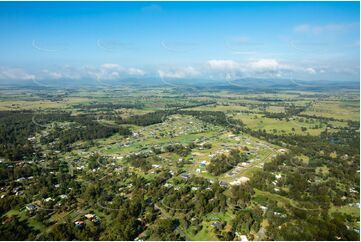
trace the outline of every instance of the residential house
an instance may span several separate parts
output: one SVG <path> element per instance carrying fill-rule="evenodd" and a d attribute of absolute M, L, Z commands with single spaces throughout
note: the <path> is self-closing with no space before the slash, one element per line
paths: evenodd
<path fill-rule="evenodd" d="M 211 226 L 219 230 L 222 230 L 223 225 L 221 224 L 223 223 L 216 221 L 218 222 L 214 222 L 210 225 L 213 225 Z"/>
<path fill-rule="evenodd" d="M 75 226 L 79 229 L 83 229 L 85 226 L 85 222 L 81 220 L 76 221 L 74 222 Z"/>
<path fill-rule="evenodd" d="M 31 212 L 35 211 L 37 207 L 36 206 L 32 204 L 28 204 L 27 206 L 26 204 L 26 209 Z"/>
<path fill-rule="evenodd" d="M 180 173 L 180 177 L 182 177 L 184 179 L 189 179 L 190 177 L 190 175 L 186 173 L 182 173 L 181 175 Z"/>
<path fill-rule="evenodd" d="M 220 181 L 219 184 L 221 187 L 227 187 L 228 185 L 229 184 L 223 181 Z"/>

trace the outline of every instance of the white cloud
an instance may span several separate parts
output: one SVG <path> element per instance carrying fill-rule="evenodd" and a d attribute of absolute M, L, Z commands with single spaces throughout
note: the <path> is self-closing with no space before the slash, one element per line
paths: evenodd
<path fill-rule="evenodd" d="M 259 59 L 261 60 L 254 61 L 249 64 L 250 67 L 257 70 L 257 69 L 264 70 L 270 69 L 274 69 L 282 67 L 282 66 L 277 60 L 273 59 Z"/>
<path fill-rule="evenodd" d="M 62 74 L 62 73 L 54 71 L 50 71 L 46 69 L 42 71 L 44 72 L 43 73 L 51 79 L 61 79 L 65 77 Z"/>
<path fill-rule="evenodd" d="M 287 72 L 289 68 L 286 64 L 282 64 L 278 61 L 274 59 L 260 59 L 258 60 L 249 61 L 243 62 L 237 62 L 233 60 L 209 60 L 207 63 L 209 70 L 212 74 L 210 75 L 220 78 L 232 79 L 248 77 L 280 77 L 282 72 Z"/>
<path fill-rule="evenodd" d="M 306 72 L 308 72 L 310 74 L 316 74 L 317 72 L 314 68 L 310 67 L 308 68 L 306 68 Z"/>
<path fill-rule="evenodd" d="M 213 79 L 219 79 L 234 80 L 242 78 L 288 78 L 291 76 L 306 75 L 304 74 L 311 75 L 321 74 L 326 72 L 325 68 L 320 69 L 309 65 L 297 63 L 289 63 L 282 61 L 274 59 L 262 59 L 247 61 L 239 62 L 232 60 L 223 60 L 225 59 L 218 60 L 214 59 L 206 62 L 206 68 L 203 69 L 204 76 L 208 76 Z"/>
<path fill-rule="evenodd" d="M 176 79 L 192 77 L 196 76 L 200 74 L 201 73 L 194 68 L 195 67 L 188 66 L 184 68 L 179 68 L 168 70 L 158 70 L 158 73 L 161 78 L 176 78 Z"/>
<path fill-rule="evenodd" d="M 145 74 L 145 73 L 142 69 L 134 68 L 129 68 L 127 72 L 128 72 L 129 75 L 134 76 L 144 76 Z"/>
<path fill-rule="evenodd" d="M 142 76 L 146 73 L 141 69 L 132 67 L 130 68 L 126 68 L 118 64 L 110 63 L 105 63 L 107 64 L 103 64 L 99 67 L 90 67 L 82 68 L 79 73 L 84 73 L 85 76 L 89 78 L 94 78 L 98 80 L 112 80 L 117 79 L 128 76 Z"/>
<path fill-rule="evenodd" d="M 212 59 L 200 64 L 194 66 L 176 67 L 166 67 L 157 69 L 157 73 L 161 78 L 178 79 L 182 79 L 198 77 L 214 80 L 235 80 L 245 78 L 263 78 L 267 79 L 278 78 L 288 78 L 291 76 L 302 78 L 336 78 L 335 72 L 338 78 L 342 75 L 354 76 L 359 73 L 359 70 L 349 66 L 355 66 L 355 63 L 340 65 L 340 62 L 325 64 L 320 64 L 317 62 L 286 62 L 281 60 L 264 58 L 262 59 L 256 59 L 245 61 L 237 61 L 230 59 Z M 144 70 L 134 67 L 125 67 L 115 63 L 106 63 L 96 66 L 84 66 L 80 67 L 66 66 L 54 69 L 47 69 L 31 72 L 25 69 L 10 67 L 0 67 L 0 80 L 17 80 L 21 81 L 26 80 L 42 81 L 63 80 L 89 80 L 106 81 L 119 80 L 129 77 L 141 77 L 146 74 Z"/>
<path fill-rule="evenodd" d="M 117 69 L 121 68 L 119 64 L 105 63 L 107 64 L 102 64 L 101 67 L 105 69 Z"/>
<path fill-rule="evenodd" d="M 260 59 L 255 61 L 247 62 L 238 62 L 231 60 L 209 60 L 207 63 L 210 68 L 210 69 L 218 71 L 232 71 L 236 72 L 251 71 L 255 71 L 262 70 L 262 71 L 274 69 L 278 68 L 282 68 L 286 67 L 285 65 L 281 65 L 277 60 L 273 59 Z"/>
<path fill-rule="evenodd" d="M 128 68 L 126 68 L 118 64 L 111 63 L 101 64 L 100 68 L 88 68 L 87 70 L 87 74 L 92 75 L 90 76 L 95 75 L 98 80 L 111 80 L 119 78 L 126 76 L 144 76 L 145 72 L 144 70 L 137 68 L 132 67 Z"/>
<path fill-rule="evenodd" d="M 25 70 L 18 68 L 0 67 L 0 80 L 33 80 L 37 77 L 35 75 L 28 73 Z"/>
<path fill-rule="evenodd" d="M 133 76 L 144 76 L 145 72 L 141 69 L 132 67 L 128 68 L 123 67 L 118 64 L 112 64 L 103 64 L 99 66 L 88 66 L 78 67 L 64 66 L 55 70 L 44 69 L 39 72 L 34 73 L 30 73 L 22 69 L 18 68 L 0 67 L 0 80 L 58 80 L 62 79 L 77 80 L 85 79 L 98 80 L 114 80 L 126 77 Z"/>
<path fill-rule="evenodd" d="M 241 65 L 237 62 L 232 60 L 209 60 L 207 63 L 210 68 L 214 70 L 218 70 L 222 71 L 223 70 L 232 71 L 239 70 L 241 69 Z"/>

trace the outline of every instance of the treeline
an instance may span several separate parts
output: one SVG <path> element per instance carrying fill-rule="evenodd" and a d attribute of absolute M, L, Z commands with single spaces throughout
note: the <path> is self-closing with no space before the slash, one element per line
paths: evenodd
<path fill-rule="evenodd" d="M 124 103 L 120 104 L 108 103 L 91 103 L 89 104 L 77 104 L 73 105 L 73 108 L 79 109 L 80 111 L 84 111 L 97 110 L 95 111 L 104 110 L 112 110 L 124 108 L 132 109 L 130 108 L 139 109 L 144 108 L 144 104 L 142 103 Z"/>
<path fill-rule="evenodd" d="M 214 104 L 212 103 L 204 103 L 200 104 L 189 105 L 180 107 L 171 108 L 167 110 L 161 110 L 147 113 L 139 115 L 133 115 L 125 118 L 113 113 L 104 113 L 99 115 L 99 118 L 104 118 L 108 120 L 111 120 L 120 125 L 124 124 L 128 124 L 142 126 L 146 126 L 161 123 L 165 121 L 167 117 L 175 114 L 188 115 L 195 117 L 205 122 L 210 123 L 215 125 L 226 126 L 243 126 L 242 122 L 238 120 L 234 120 L 226 117 L 224 113 L 220 111 L 208 111 L 186 110 L 182 110 L 182 109 L 200 106 L 205 105 Z"/>
<path fill-rule="evenodd" d="M 121 117 L 116 120 L 116 123 L 121 124 L 131 124 L 141 126 L 146 126 L 155 124 L 163 122 L 168 113 L 167 112 L 162 110 L 163 111 L 159 111 L 151 112 L 141 115 L 134 115 L 123 119 Z"/>
<path fill-rule="evenodd" d="M 125 118 L 119 117 L 115 117 L 116 123 L 121 124 L 131 124 L 141 126 L 146 126 L 164 122 L 166 117 L 171 115 L 178 114 L 182 114 L 196 116 L 202 120 L 206 120 L 207 122 L 214 121 L 218 118 L 212 115 L 225 115 L 221 112 L 209 112 L 189 111 L 182 111 L 181 109 L 197 107 L 206 105 L 215 104 L 215 102 L 195 102 L 197 103 L 186 105 L 168 104 L 169 109 L 165 110 L 161 110 L 140 115 L 133 115 L 129 117 Z M 218 117 L 219 121 L 221 119 L 224 121 L 221 123 L 225 124 L 225 117 L 222 118 Z"/>
<path fill-rule="evenodd" d="M 89 118 L 89 116 L 76 116 L 68 120 L 76 123 L 69 129 L 65 129 L 59 126 L 54 126 L 53 130 L 46 136 L 42 136 L 41 143 L 46 144 L 53 143 L 53 147 L 55 150 L 66 151 L 72 150 L 71 149 L 70 145 L 77 141 L 84 140 L 92 140 L 102 138 L 106 138 L 111 136 L 117 133 L 121 135 L 131 135 L 131 130 L 126 127 L 119 127 L 105 126 L 96 121 Z"/>
<path fill-rule="evenodd" d="M 284 119 L 288 119 L 294 116 L 298 115 L 302 112 L 306 110 L 311 104 L 301 107 L 295 106 L 294 104 L 290 104 L 292 105 L 285 106 L 285 112 L 281 112 L 277 113 L 264 111 L 264 116 L 269 118 Z"/>
<path fill-rule="evenodd" d="M 314 115 L 300 114 L 297 116 L 308 118 L 323 120 L 328 121 L 333 121 L 346 122 L 359 123 L 359 121 L 354 121 L 347 119 L 339 119 L 331 117 L 327 117 Z"/>
<path fill-rule="evenodd" d="M 41 130 L 50 129 L 47 136 L 43 136 L 41 143 L 46 144 L 56 141 L 54 144 L 56 149 L 61 150 L 69 150 L 69 145 L 80 140 L 89 140 L 108 137 L 116 133 L 123 135 L 128 135 L 132 133 L 127 127 L 110 127 L 102 125 L 96 121 L 90 116 L 73 116 L 69 113 L 65 112 L 51 112 L 41 113 L 29 111 L 4 111 L 0 113 L 0 156 L 12 160 L 19 160 L 32 158 L 35 152 L 33 142 L 34 142 L 33 137 L 35 133 Z M 54 122 L 72 122 L 78 126 L 78 128 L 64 129 L 57 125 L 49 126 Z"/>
<path fill-rule="evenodd" d="M 32 155 L 34 151 L 31 143 L 28 139 L 29 136 L 35 133 L 37 126 L 31 121 L 35 113 L 28 111 L 0 111 L 0 156 L 13 160 L 19 160 Z"/>
<path fill-rule="evenodd" d="M 204 122 L 210 123 L 216 125 L 225 126 L 229 126 L 229 121 L 224 113 L 220 111 L 205 111 L 181 110 L 177 113 L 184 115 L 189 115 L 194 117 Z"/>

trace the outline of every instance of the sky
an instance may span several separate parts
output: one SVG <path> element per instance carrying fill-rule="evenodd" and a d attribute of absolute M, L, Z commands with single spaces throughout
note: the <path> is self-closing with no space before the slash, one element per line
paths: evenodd
<path fill-rule="evenodd" d="M 116 80 L 129 77 L 138 78 L 157 77 L 167 79 L 193 79 L 230 80 L 249 77 L 256 78 L 290 78 L 309 81 L 316 80 L 359 81 L 360 71 L 359 39 L 360 33 L 359 2 L 105 2 L 0 2 L 0 81 L 20 81 L 29 80 L 50 81 L 95 79 L 96 80 Z"/>

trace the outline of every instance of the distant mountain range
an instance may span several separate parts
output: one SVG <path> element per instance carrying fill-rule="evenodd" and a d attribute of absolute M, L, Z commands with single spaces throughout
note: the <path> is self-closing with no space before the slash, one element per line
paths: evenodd
<path fill-rule="evenodd" d="M 240 79 L 228 81 L 229 80 L 186 79 L 178 79 L 166 80 L 154 77 L 149 77 L 145 78 L 130 78 L 119 80 L 104 81 L 88 80 L 68 80 L 34 81 L 18 81 L 0 82 L 0 88 L 30 88 L 34 89 L 73 88 L 118 88 L 126 86 L 139 87 L 159 87 L 188 88 L 197 88 L 224 89 L 235 90 L 239 89 L 246 90 L 279 89 L 285 90 L 290 89 L 295 90 L 315 90 L 313 91 L 329 89 L 359 89 L 361 84 L 357 81 L 330 81 L 324 80 L 312 81 L 281 79 L 271 79 L 249 78 Z"/>

